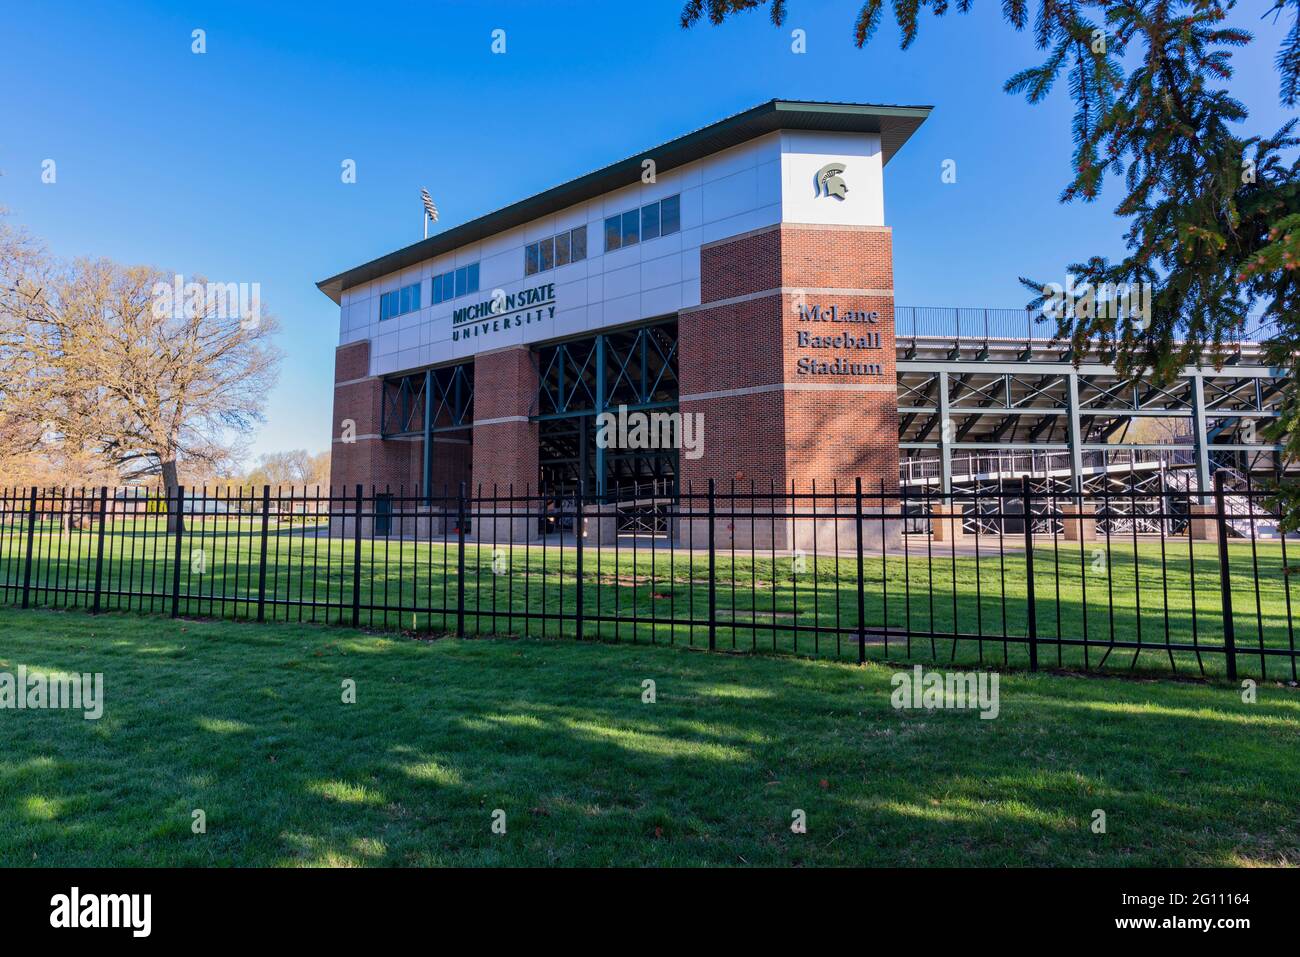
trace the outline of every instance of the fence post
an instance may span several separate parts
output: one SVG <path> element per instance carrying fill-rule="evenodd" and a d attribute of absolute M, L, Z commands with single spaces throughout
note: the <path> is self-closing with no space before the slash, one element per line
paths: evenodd
<path fill-rule="evenodd" d="M 184 486 L 176 486 L 174 555 L 172 590 L 172 603 L 171 618 L 179 617 L 179 605 L 182 549 L 182 541 L 184 522 L 183 504 L 184 500 Z"/>
<path fill-rule="evenodd" d="M 100 610 L 102 589 L 103 558 L 104 548 L 106 506 L 108 490 L 106 486 L 101 486 L 100 498 L 97 511 L 99 524 L 97 537 L 96 556 L 95 581 L 91 614 L 98 614 Z"/>
<path fill-rule="evenodd" d="M 463 637 L 465 632 L 464 624 L 465 614 L 465 533 L 466 505 L 466 485 L 463 481 L 459 483 L 457 510 L 457 535 L 458 551 L 457 574 L 457 620 L 456 633 L 458 637 Z"/>
<path fill-rule="evenodd" d="M 576 626 L 576 640 L 584 639 L 584 590 L 583 585 L 584 563 L 584 509 L 583 504 L 585 489 L 585 475 L 579 484 L 574 520 L 576 547 L 576 597 L 575 604 Z"/>
<path fill-rule="evenodd" d="M 22 598 L 21 607 L 25 609 L 29 607 L 29 600 L 34 548 L 34 533 L 36 521 L 37 489 L 34 485 L 31 490 L 28 514 L 28 524 Z"/>
<path fill-rule="evenodd" d="M 1027 593 L 1027 634 L 1031 671 L 1038 671 L 1038 641 L 1036 611 L 1036 600 L 1034 574 L 1034 556 L 1031 515 L 1031 501 L 1030 480 L 1028 475 L 1022 475 L 1022 502 L 1025 543 L 1026 581 Z"/>
<path fill-rule="evenodd" d="M 1216 533 L 1220 575 L 1222 614 L 1224 626 L 1224 650 L 1228 680 L 1235 682 L 1237 678 L 1234 617 L 1233 609 L 1228 544 L 1227 540 L 1228 526 L 1226 518 L 1224 482 L 1226 474 L 1221 470 L 1215 473 L 1214 488 L 1216 515 Z"/>
<path fill-rule="evenodd" d="M 857 586 L 858 642 L 858 654 L 859 664 L 865 664 L 865 593 L 863 525 L 862 483 L 860 476 L 855 479 L 855 522 Z"/>
<path fill-rule="evenodd" d="M 352 627 L 359 627 L 360 621 L 361 556 L 361 537 L 363 502 L 363 487 L 360 483 L 355 488 L 355 509 L 353 542 L 354 546 L 353 567 Z"/>
<path fill-rule="evenodd" d="M 262 500 L 262 509 L 260 555 L 258 592 L 257 615 L 257 621 L 261 622 L 265 620 L 265 598 L 267 567 L 269 506 L 270 502 L 269 491 L 269 485 L 264 485 Z"/>
<path fill-rule="evenodd" d="M 716 557 L 715 522 L 716 505 L 715 494 L 715 480 L 709 477 L 707 493 L 708 549 L 708 617 L 708 646 L 711 651 L 716 650 Z"/>

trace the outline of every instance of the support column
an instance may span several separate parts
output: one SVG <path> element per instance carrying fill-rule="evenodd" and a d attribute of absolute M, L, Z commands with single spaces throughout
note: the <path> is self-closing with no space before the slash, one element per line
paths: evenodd
<path fill-rule="evenodd" d="M 426 370 L 424 380 L 423 440 L 422 447 L 422 467 L 421 476 L 422 492 L 426 506 L 431 504 L 432 490 L 431 492 L 433 452 L 432 432 L 433 406 L 433 375 L 432 370 Z"/>
<path fill-rule="evenodd" d="M 1194 541 L 1208 541 L 1213 542 L 1218 540 L 1217 510 L 1214 504 L 1194 504 L 1190 506 L 1189 537 Z"/>
<path fill-rule="evenodd" d="M 596 369 L 596 392 L 595 401 L 597 414 L 606 411 L 606 358 L 605 349 L 606 341 L 605 334 L 597 335 L 595 347 Z M 604 502 L 606 494 L 606 450 L 600 443 L 596 443 L 595 456 L 595 485 L 594 492 L 600 502 Z M 582 446 L 585 448 L 585 438 Z"/>
<path fill-rule="evenodd" d="M 958 543 L 964 540 L 965 534 L 963 523 L 963 513 L 960 504 L 940 502 L 936 502 L 931 507 L 932 516 L 930 521 L 931 525 L 932 541 L 937 543 L 944 542 Z"/>
<path fill-rule="evenodd" d="M 1207 443 L 1207 429 L 1203 378 L 1198 370 L 1191 375 L 1193 415 L 1193 434 L 1195 463 L 1198 486 L 1198 501 L 1203 504 L 1211 500 L 1211 483 Z"/>
<path fill-rule="evenodd" d="M 947 371 L 940 371 L 939 376 L 938 392 L 940 424 L 941 491 L 945 496 L 952 493 L 952 464 L 951 460 L 952 426 L 950 407 L 950 383 Z"/>
<path fill-rule="evenodd" d="M 1077 504 L 1073 503 L 1068 503 L 1062 506 L 1063 522 L 1063 540 L 1070 542 L 1093 542 L 1097 541 L 1096 523 L 1094 507 L 1092 503 Z"/>
<path fill-rule="evenodd" d="M 1067 374 L 1067 396 L 1068 440 L 1070 448 L 1070 459 L 1072 490 L 1076 495 L 1083 491 L 1082 474 L 1082 433 L 1079 412 L 1078 377 L 1073 368 Z"/>
<path fill-rule="evenodd" d="M 414 459 L 414 441 L 382 438 L 382 425 L 384 397 L 382 377 L 369 375 L 370 342 L 361 341 L 341 346 L 336 350 L 336 361 L 332 429 L 331 484 L 337 490 L 352 489 L 359 483 L 369 492 L 372 486 L 381 491 L 387 486 L 411 488 L 419 479 L 418 466 Z"/>
<path fill-rule="evenodd" d="M 515 496 L 535 495 L 538 491 L 539 471 L 539 426 L 529 418 L 534 410 L 538 386 L 537 370 L 529 346 L 519 346 L 478 354 L 475 359 L 474 413 L 470 494 L 476 494 L 481 487 L 485 496 L 490 496 L 494 485 L 499 496 L 507 496 L 512 488 Z M 528 505 L 523 502 L 499 504 L 496 518 L 481 515 L 471 536 L 481 541 L 532 541 L 538 536 L 537 505 L 536 500 Z"/>

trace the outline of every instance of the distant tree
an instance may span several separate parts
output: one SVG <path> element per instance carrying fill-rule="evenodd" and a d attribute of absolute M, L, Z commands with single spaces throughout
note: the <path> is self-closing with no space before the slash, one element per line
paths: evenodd
<path fill-rule="evenodd" d="M 264 454 L 257 465 L 249 472 L 246 481 L 248 485 L 256 487 L 262 485 L 311 487 L 317 485 L 329 485 L 330 452 L 326 451 L 314 455 L 306 450 L 298 449 L 289 451 Z"/>
<path fill-rule="evenodd" d="M 47 252 L 25 232 L 0 221 L 0 472 L 7 482 L 26 484 L 19 476 L 31 473 L 48 430 L 52 397 L 49 385 L 53 372 L 52 359 L 57 345 L 37 335 L 40 331 L 29 325 L 26 305 L 51 268 Z"/>
<path fill-rule="evenodd" d="M 128 481 L 156 475 L 167 491 L 178 487 L 180 467 L 212 473 L 228 468 L 262 415 L 265 398 L 275 379 L 279 354 L 269 341 L 277 326 L 270 316 L 242 316 L 211 296 L 175 302 L 158 294 L 173 278 L 150 267 L 126 267 L 103 260 L 80 260 L 43 271 L 39 284 L 28 276 L 15 298 L 24 332 L 14 351 L 49 372 L 41 407 L 66 448 L 93 451 Z M 169 514 L 169 528 L 177 516 Z"/>
<path fill-rule="evenodd" d="M 290 451 L 264 454 L 257 465 L 248 473 L 242 484 L 253 489 L 269 486 L 274 490 L 290 494 L 298 493 L 300 498 L 293 501 L 292 508 L 297 511 L 315 512 L 319 503 L 313 498 L 318 488 L 328 489 L 330 474 L 330 451 L 326 451 L 315 454 L 300 449 Z M 280 508 L 289 507 L 282 500 Z"/>
<path fill-rule="evenodd" d="M 1260 313 L 1271 332 L 1268 360 L 1290 371 L 1280 419 L 1270 435 L 1284 444 L 1288 461 L 1300 456 L 1300 273 L 1300 161 L 1295 160 L 1295 120 L 1270 135 L 1235 133 L 1249 114 L 1225 86 L 1233 77 L 1232 52 L 1253 42 L 1250 33 L 1223 24 L 1236 0 L 1039 0 L 1032 23 L 1033 44 L 1047 54 L 1042 62 L 1010 76 L 1003 89 L 1038 104 L 1064 76 L 1073 105 L 1074 168 L 1059 200 L 1095 201 L 1108 174 L 1121 179 L 1124 193 L 1114 212 L 1125 221 L 1126 255 L 1117 261 L 1094 255 L 1067 267 L 1077 280 L 1101 287 L 1148 282 L 1153 288 L 1150 316 L 1066 309 L 1057 317 L 1058 333 L 1081 353 L 1086 345 L 1115 352 L 1117 365 L 1126 375 L 1166 381 L 1187 363 L 1224 361 L 1226 343 L 1246 332 L 1250 316 Z M 1282 103 L 1293 107 L 1300 98 L 1300 0 L 1268 0 L 1264 13 L 1292 18 L 1276 60 Z M 951 8 L 968 13 L 972 0 L 894 0 L 892 7 L 906 49 L 915 40 L 924 9 L 942 17 Z M 680 15 L 685 28 L 705 18 L 717 25 L 739 12 L 762 6 L 768 0 L 689 0 Z M 881 23 L 885 0 L 865 0 L 852 27 L 856 45 L 865 46 Z M 1003 0 L 1003 18 L 1018 32 L 1031 23 L 1027 0 Z M 1288 487 L 1281 496 L 1293 527 L 1300 518 L 1300 492 Z M 786 0 L 770 0 L 771 22 L 781 26 L 787 14 Z M 1036 295 L 1030 307 L 1041 306 L 1043 283 L 1021 279 Z"/>

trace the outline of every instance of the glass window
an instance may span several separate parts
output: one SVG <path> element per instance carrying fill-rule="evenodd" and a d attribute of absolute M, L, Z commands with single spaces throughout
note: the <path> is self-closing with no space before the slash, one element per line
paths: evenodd
<path fill-rule="evenodd" d="M 680 196 L 673 196 L 664 199 L 660 204 L 661 210 L 661 235 L 666 235 L 680 231 Z"/>
<path fill-rule="evenodd" d="M 621 242 L 621 219 L 618 215 L 605 219 L 605 248 L 606 252 L 620 248 Z"/>
<path fill-rule="evenodd" d="M 479 262 L 468 265 L 468 287 L 467 291 L 471 293 L 479 291 Z"/>
<path fill-rule="evenodd" d="M 538 272 L 539 267 L 538 260 L 538 248 L 537 244 L 529 244 L 525 249 L 525 275 L 532 275 Z"/>
<path fill-rule="evenodd" d="M 555 263 L 556 267 L 565 265 L 570 262 L 570 235 L 566 232 L 557 235 L 554 240 L 555 250 Z"/>
<path fill-rule="evenodd" d="M 539 260 L 540 270 L 545 271 L 554 267 L 554 243 L 552 237 L 539 242 Z"/>
<path fill-rule="evenodd" d="M 641 235 L 643 240 L 657 238 L 660 234 L 660 203 L 653 203 L 641 208 Z"/>
<path fill-rule="evenodd" d="M 450 300 L 455 297 L 454 284 L 454 273 L 450 271 L 443 275 L 443 294 L 444 300 Z"/>
<path fill-rule="evenodd" d="M 381 322 L 387 320 L 389 317 L 388 311 L 389 301 L 389 295 L 385 293 L 381 295 L 380 310 L 380 315 L 379 317 Z"/>
<path fill-rule="evenodd" d="M 622 214 L 622 231 L 621 242 L 624 247 L 639 242 L 639 210 L 632 210 Z"/>
<path fill-rule="evenodd" d="M 404 314 L 411 311 L 411 300 L 412 286 L 407 286 L 400 289 L 399 308 L 398 314 Z"/>
<path fill-rule="evenodd" d="M 421 307 L 422 283 L 417 283 L 412 285 L 411 290 L 412 288 L 411 306 L 413 310 L 419 310 Z"/>
<path fill-rule="evenodd" d="M 454 296 L 459 297 L 465 295 L 467 291 L 467 271 L 463 266 L 455 270 L 454 277 Z"/>
<path fill-rule="evenodd" d="M 570 234 L 571 256 L 571 261 L 576 262 L 585 259 L 587 254 L 587 227 L 584 223 L 584 225 L 572 230 Z"/>
<path fill-rule="evenodd" d="M 434 275 L 432 283 L 432 300 L 435 304 L 443 301 L 442 290 L 442 275 Z"/>

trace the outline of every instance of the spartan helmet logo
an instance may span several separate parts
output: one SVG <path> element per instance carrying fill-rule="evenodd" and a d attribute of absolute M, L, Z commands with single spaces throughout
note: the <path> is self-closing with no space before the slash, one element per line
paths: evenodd
<path fill-rule="evenodd" d="M 839 162 L 834 162 L 826 165 L 817 172 L 815 179 L 816 195 L 834 196 L 842 201 L 846 198 L 848 188 L 841 175 L 846 171 L 843 164 Z"/>

